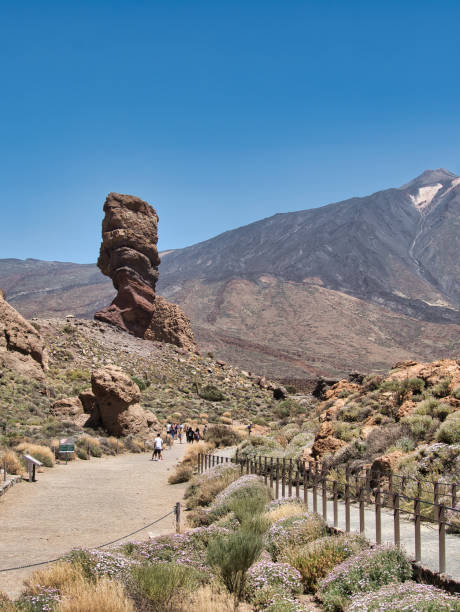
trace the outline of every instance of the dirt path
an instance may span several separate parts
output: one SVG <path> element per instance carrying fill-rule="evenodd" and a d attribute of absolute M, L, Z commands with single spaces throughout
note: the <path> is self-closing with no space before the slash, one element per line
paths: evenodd
<path fill-rule="evenodd" d="M 176 502 L 182 499 L 187 484 L 168 485 L 167 481 L 170 471 L 185 450 L 186 444 L 176 444 L 164 453 L 165 460 L 161 462 L 150 462 L 150 454 L 126 455 L 110 458 L 104 458 L 59 465 L 38 475 L 38 483 L 19 483 L 0 499 L 0 569 L 23 565 L 55 558 L 77 546 L 94 547 L 129 533 L 164 515 L 171 510 Z M 0 589 L 16 598 L 21 588 L 22 582 L 34 569 L 0 572 Z M 151 533 L 158 535 L 171 532 L 174 528 L 174 517 L 170 517 L 130 538 L 138 540 L 144 539 Z"/>

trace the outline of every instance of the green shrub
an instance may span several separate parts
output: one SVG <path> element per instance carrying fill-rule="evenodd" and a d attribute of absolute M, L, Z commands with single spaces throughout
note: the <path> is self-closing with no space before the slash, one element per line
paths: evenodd
<path fill-rule="evenodd" d="M 263 548 L 263 539 L 260 535 L 244 531 L 238 531 L 225 537 L 217 537 L 209 542 L 207 553 L 207 560 L 209 565 L 213 568 L 218 571 L 224 583 L 230 592 L 234 594 L 235 603 L 243 598 L 246 583 L 247 571 L 258 558 Z"/>
<path fill-rule="evenodd" d="M 76 450 L 77 457 L 82 460 L 87 460 L 88 458 L 88 454 L 85 448 L 81 447 L 77 447 Z"/>
<path fill-rule="evenodd" d="M 182 564 L 169 562 L 170 563 L 157 563 L 133 568 L 131 575 L 132 579 L 130 589 L 132 596 L 139 608 L 157 612 L 177 610 L 179 602 L 189 593 L 195 590 L 205 581 L 202 573 L 191 567 Z"/>
<path fill-rule="evenodd" d="M 286 385 L 286 391 L 290 394 L 296 394 L 297 392 L 297 388 L 293 385 Z"/>
<path fill-rule="evenodd" d="M 300 572 L 306 590 L 314 593 L 317 589 L 319 581 L 325 577 L 328 573 L 334 567 L 349 557 L 356 554 L 361 550 L 369 546 L 367 542 L 363 537 L 356 535 L 342 535 L 338 536 L 327 536 L 300 547 L 289 548 L 281 557 L 288 562 Z"/>
<path fill-rule="evenodd" d="M 290 398 L 289 398 L 278 403 L 273 409 L 274 414 L 280 419 L 286 418 L 291 416 L 295 416 L 302 412 L 302 408 L 300 404 L 296 401 Z"/>
<path fill-rule="evenodd" d="M 430 437 L 437 428 L 440 422 L 428 415 L 418 414 L 414 414 L 401 419 L 401 423 L 406 431 L 416 440 L 424 440 Z"/>
<path fill-rule="evenodd" d="M 452 393 L 453 397 L 460 400 L 460 387 L 458 387 L 454 389 Z"/>
<path fill-rule="evenodd" d="M 350 442 L 356 437 L 358 432 L 348 423 L 339 421 L 335 421 L 333 425 L 334 427 L 334 433 L 337 438 L 346 442 Z"/>
<path fill-rule="evenodd" d="M 326 524 L 319 515 L 306 513 L 303 517 L 293 516 L 281 519 L 275 522 L 267 533 L 266 540 L 266 548 L 273 560 L 277 562 L 279 555 L 289 547 L 297 547 L 306 544 L 323 536 L 326 534 Z"/>
<path fill-rule="evenodd" d="M 204 474 L 195 477 L 187 488 L 184 496 L 186 500 L 187 509 L 193 509 L 197 507 L 209 505 L 221 491 L 234 481 L 239 478 L 240 472 L 239 467 L 234 465 L 221 464 L 208 471 Z"/>
<path fill-rule="evenodd" d="M 411 389 L 413 393 L 418 394 L 422 393 L 423 390 L 425 386 L 425 382 L 423 379 L 416 377 L 408 379 L 408 385 L 410 389 Z"/>
<path fill-rule="evenodd" d="M 226 399 L 224 393 L 214 385 L 207 385 L 200 389 L 198 393 L 201 398 L 206 400 L 215 402 L 222 401 Z"/>
<path fill-rule="evenodd" d="M 391 452 L 393 450 L 401 450 L 406 453 L 410 452 L 410 451 L 414 450 L 415 446 L 415 443 L 411 438 L 407 437 L 401 437 L 401 438 L 397 440 L 394 446 L 389 448 L 387 452 Z"/>
<path fill-rule="evenodd" d="M 416 410 L 416 414 L 427 414 L 442 421 L 453 411 L 449 404 L 439 402 L 439 401 L 433 398 L 427 398 L 420 403 Z"/>
<path fill-rule="evenodd" d="M 96 457 L 102 457 L 103 453 L 98 439 L 88 435 L 82 435 L 76 442 L 76 447 L 85 449 L 91 456 Z"/>
<path fill-rule="evenodd" d="M 139 377 L 132 376 L 131 379 L 135 384 L 139 387 L 140 391 L 144 391 L 146 389 L 150 386 L 150 382 L 148 381 L 142 381 L 144 380 L 137 378 Z"/>
<path fill-rule="evenodd" d="M 241 438 L 237 432 L 230 427 L 226 425 L 222 424 L 210 425 L 207 431 L 205 439 L 208 442 L 214 443 L 217 448 L 222 447 L 231 446 L 235 445 L 239 443 Z"/>
<path fill-rule="evenodd" d="M 446 420 L 441 425 L 437 433 L 437 437 L 438 441 L 443 442 L 447 444 L 455 444 L 460 443 L 460 410 L 447 416 Z"/>
<path fill-rule="evenodd" d="M 440 381 L 437 385 L 432 388 L 432 394 L 436 397 L 441 398 L 445 397 L 449 395 L 450 389 L 450 385 L 451 379 L 447 378 L 445 378 Z"/>
<path fill-rule="evenodd" d="M 379 546 L 372 549 L 367 549 L 349 558 L 334 568 L 319 584 L 319 595 L 322 600 L 325 612 L 334 612 L 344 610 L 352 596 L 359 593 L 373 591 L 387 584 L 407 581 L 412 575 L 411 564 L 400 549 L 390 546 Z"/>
<path fill-rule="evenodd" d="M 343 421 L 350 422 L 362 421 L 370 415 L 372 411 L 372 407 L 358 404 L 354 402 L 350 402 L 343 407 L 338 415 L 338 419 Z"/>

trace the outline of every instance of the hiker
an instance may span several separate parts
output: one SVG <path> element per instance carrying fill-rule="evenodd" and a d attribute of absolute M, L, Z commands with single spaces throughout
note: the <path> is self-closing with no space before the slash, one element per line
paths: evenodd
<path fill-rule="evenodd" d="M 171 437 L 173 442 L 174 442 L 175 436 L 175 429 L 173 424 L 170 428 L 170 429 L 169 433 Z"/>
<path fill-rule="evenodd" d="M 194 439 L 194 435 L 193 430 L 190 426 L 189 429 L 187 431 L 187 440 L 189 443 L 193 443 Z"/>
<path fill-rule="evenodd" d="M 194 433 L 194 440 L 197 442 L 201 441 L 200 440 L 200 432 L 198 427 L 197 427 Z"/>
<path fill-rule="evenodd" d="M 207 432 L 207 423 L 204 427 L 203 432 L 203 439 L 205 439 Z"/>
<path fill-rule="evenodd" d="M 248 436 L 250 436 L 251 435 L 252 425 L 250 422 L 247 427 L 248 431 Z"/>
<path fill-rule="evenodd" d="M 159 460 L 163 460 L 162 452 L 163 446 L 163 440 L 160 435 L 160 432 L 157 432 L 156 438 L 154 440 L 154 447 L 152 456 L 152 460 L 158 461 Z"/>

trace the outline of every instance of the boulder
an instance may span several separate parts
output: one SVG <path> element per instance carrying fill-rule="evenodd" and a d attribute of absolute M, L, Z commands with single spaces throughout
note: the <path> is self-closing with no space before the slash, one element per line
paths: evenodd
<path fill-rule="evenodd" d="M 157 248 L 158 234 L 158 216 L 155 210 L 146 202 L 134 196 L 110 193 L 105 201 L 104 208 L 105 215 L 102 225 L 102 241 L 98 263 L 101 272 L 112 279 L 117 295 L 111 305 L 95 314 L 96 319 L 107 322 L 144 339 L 171 343 L 191 351 L 197 351 L 189 319 L 177 305 L 171 304 L 154 293 L 159 274 L 158 269 L 160 259 Z"/>
<path fill-rule="evenodd" d="M 43 376 L 43 371 L 47 369 L 48 358 L 44 342 L 38 330 L 23 317 L 5 300 L 3 292 L 0 290 L 0 365 L 13 369 L 25 375 L 30 375 L 39 378 Z"/>
<path fill-rule="evenodd" d="M 397 470 L 400 461 L 404 456 L 404 452 L 397 450 L 386 454 L 379 457 L 374 460 L 371 466 L 371 472 L 378 473 L 386 475 Z"/>
<path fill-rule="evenodd" d="M 78 397 L 72 397 L 70 398 L 63 398 L 58 400 L 53 404 L 51 408 L 51 412 L 54 416 L 61 417 L 73 417 L 84 414 L 83 406 L 82 403 Z"/>
<path fill-rule="evenodd" d="M 99 425 L 105 429 L 109 434 L 117 436 L 132 434 L 147 433 L 150 427 L 158 422 L 152 413 L 145 410 L 140 406 L 139 402 L 141 395 L 138 385 L 117 366 L 108 366 L 94 371 L 91 376 L 92 392 L 92 397 L 87 392 L 83 400 L 87 408 L 92 409 L 91 420 L 93 426 Z"/>
<path fill-rule="evenodd" d="M 339 439 L 334 436 L 334 429 L 332 424 L 330 421 L 326 421 L 321 424 L 320 430 L 317 433 L 311 451 L 312 456 L 316 459 L 324 456 L 328 454 L 333 454 L 343 447 L 347 445 L 344 441 Z"/>

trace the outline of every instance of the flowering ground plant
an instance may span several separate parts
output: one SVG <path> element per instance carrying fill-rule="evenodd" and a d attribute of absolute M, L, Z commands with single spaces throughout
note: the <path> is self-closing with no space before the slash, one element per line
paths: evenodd
<path fill-rule="evenodd" d="M 18 610 L 25 610 L 28 612 L 48 612 L 56 609 L 61 599 L 59 590 L 55 588 L 47 588 L 43 587 L 33 594 L 25 594 L 21 596 L 17 603 L 18 605 Z"/>
<path fill-rule="evenodd" d="M 319 584 L 319 595 L 323 602 L 324 609 L 328 612 L 333 612 L 344 609 L 351 597 L 356 594 L 371 591 L 376 591 L 384 585 L 406 581 L 412 576 L 412 569 L 410 563 L 402 551 L 393 546 L 384 545 L 364 550 L 336 566 Z"/>
<path fill-rule="evenodd" d="M 137 564 L 135 560 L 127 557 L 117 552 L 107 551 L 95 549 L 75 549 L 64 559 L 81 567 L 87 579 L 94 581 L 96 577 L 106 576 L 115 579 L 121 579 L 125 578 L 133 566 Z"/>
<path fill-rule="evenodd" d="M 441 590 L 429 585 L 408 581 L 401 584 L 392 584 L 384 586 L 376 591 L 357 595 L 353 597 L 347 611 L 349 612 L 460 612 L 460 601 L 458 597 L 452 596 Z"/>
<path fill-rule="evenodd" d="M 213 525 L 207 528 L 201 527 L 193 529 L 181 534 L 162 536 L 142 542 L 132 544 L 127 551 L 132 558 L 144 563 L 167 562 L 173 562 L 194 567 L 201 570 L 210 571 L 206 561 L 207 547 L 210 540 L 218 536 L 223 536 L 228 534 L 230 530 Z"/>
<path fill-rule="evenodd" d="M 294 516 L 278 520 L 272 525 L 267 534 L 266 539 L 266 548 L 275 562 L 283 550 L 285 550 L 288 546 L 293 547 L 300 546 L 308 543 L 326 534 L 326 526 L 324 521 L 319 515 L 312 513 L 305 513 L 302 517 Z"/>
<path fill-rule="evenodd" d="M 277 563 L 266 560 L 261 560 L 256 563 L 248 570 L 246 584 L 246 596 L 249 601 L 253 600 L 258 591 L 267 587 L 273 587 L 281 589 L 289 594 L 297 594 L 302 592 L 301 575 L 297 570 L 287 563 Z"/>

